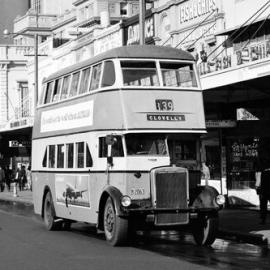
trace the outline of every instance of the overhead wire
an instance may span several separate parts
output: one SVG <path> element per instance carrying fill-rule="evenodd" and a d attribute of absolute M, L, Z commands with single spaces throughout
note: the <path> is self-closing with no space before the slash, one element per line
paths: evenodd
<path fill-rule="evenodd" d="M 245 32 L 250 26 L 261 14 L 265 12 L 270 5 L 270 0 L 266 3 L 259 9 L 250 17 L 238 28 L 232 33 L 231 37 L 233 37 L 232 41 L 233 41 Z M 227 40 L 225 40 L 211 52 L 208 56 L 208 58 L 216 51 L 222 46 L 224 45 Z M 215 60 L 217 56 L 221 54 L 226 48 L 224 48 L 218 55 L 214 57 L 211 61 Z M 251 20 L 254 16 L 256 16 L 249 24 L 245 26 L 245 24 Z M 233 36 L 243 27 L 244 27 L 234 38 Z"/>

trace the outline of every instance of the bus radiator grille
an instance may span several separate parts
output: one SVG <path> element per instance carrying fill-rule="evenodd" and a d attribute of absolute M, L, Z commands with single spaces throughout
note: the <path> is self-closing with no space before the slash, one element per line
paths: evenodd
<path fill-rule="evenodd" d="M 187 198 L 187 172 L 165 172 L 161 171 L 156 173 L 155 177 L 156 191 L 156 208 L 182 208 L 186 209 L 188 207 Z M 184 224 L 188 222 L 188 213 L 172 214 L 166 214 L 162 213 L 156 215 L 155 224 L 158 225 L 165 225 Z"/>

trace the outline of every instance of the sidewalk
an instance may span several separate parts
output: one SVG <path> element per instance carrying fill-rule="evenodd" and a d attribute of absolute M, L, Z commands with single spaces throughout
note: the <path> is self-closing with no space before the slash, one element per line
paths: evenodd
<path fill-rule="evenodd" d="M 264 245 L 268 245 L 270 248 L 270 211 L 268 214 L 268 218 L 266 224 L 262 225 L 259 224 L 259 213 L 258 208 L 227 208 L 220 211 L 219 214 L 220 219 L 219 224 L 219 237 L 225 239 L 230 239 L 255 244 Z M 32 197 L 32 192 L 28 190 L 24 191 L 18 191 L 18 197 L 14 197 L 12 192 L 5 191 L 0 194 L 0 203 L 6 201 L 15 202 L 21 204 L 33 204 Z"/>

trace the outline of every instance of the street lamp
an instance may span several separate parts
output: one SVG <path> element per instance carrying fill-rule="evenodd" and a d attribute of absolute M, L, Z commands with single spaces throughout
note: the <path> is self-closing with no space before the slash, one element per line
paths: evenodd
<path fill-rule="evenodd" d="M 6 29 L 3 32 L 4 37 L 7 37 L 11 35 L 19 35 L 34 38 L 34 63 L 35 85 L 34 94 L 33 92 L 34 98 L 34 109 L 35 109 L 37 105 L 38 91 L 38 34 L 36 33 L 32 34 L 22 33 L 13 33 L 8 31 L 10 30 Z"/>

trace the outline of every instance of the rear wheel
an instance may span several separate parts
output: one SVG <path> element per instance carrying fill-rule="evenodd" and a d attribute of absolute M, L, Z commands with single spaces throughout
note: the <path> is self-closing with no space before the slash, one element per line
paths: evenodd
<path fill-rule="evenodd" d="M 112 199 L 109 197 L 106 202 L 104 210 L 104 231 L 106 239 L 112 246 L 122 245 L 126 243 L 128 239 L 128 220 L 120 217 L 116 215 L 116 213 L 114 205 Z"/>
<path fill-rule="evenodd" d="M 203 245 L 207 246 L 213 244 L 216 238 L 216 236 L 218 229 L 218 217 L 217 217 L 200 216 L 200 217 L 193 221 L 192 227 L 192 231 L 195 242 L 199 245 Z"/>
<path fill-rule="evenodd" d="M 62 225 L 62 221 L 61 220 L 57 222 L 56 223 L 56 219 L 55 208 L 54 208 L 52 196 L 50 192 L 47 192 L 44 202 L 44 223 L 47 229 L 50 230 L 57 230 L 61 229 Z"/>

